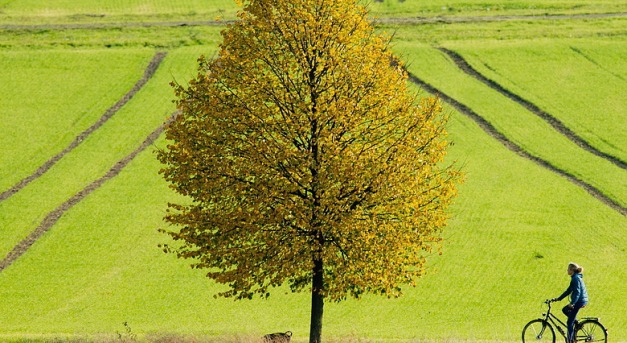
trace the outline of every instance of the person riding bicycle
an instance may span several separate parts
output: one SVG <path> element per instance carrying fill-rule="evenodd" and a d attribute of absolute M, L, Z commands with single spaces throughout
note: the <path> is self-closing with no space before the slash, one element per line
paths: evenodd
<path fill-rule="evenodd" d="M 569 343 L 574 341 L 574 331 L 576 317 L 580 309 L 584 307 L 588 304 L 588 296 L 586 287 L 583 281 L 583 267 L 582 267 L 575 263 L 571 262 L 568 266 L 567 272 L 571 277 L 571 281 L 569 286 L 565 292 L 560 296 L 551 300 L 554 301 L 559 301 L 569 295 L 570 295 L 570 303 L 563 308 L 562 311 L 568 318 L 567 322 L 568 334 L 567 338 Z"/>

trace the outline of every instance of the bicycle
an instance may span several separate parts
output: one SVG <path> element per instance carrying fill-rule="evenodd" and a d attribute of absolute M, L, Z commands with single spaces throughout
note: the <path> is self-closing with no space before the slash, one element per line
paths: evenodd
<path fill-rule="evenodd" d="M 554 325 L 567 342 L 567 325 L 551 313 L 551 304 L 553 301 L 549 299 L 543 302 L 548 306 L 548 310 L 543 314 L 543 318 L 535 319 L 526 324 L 522 332 L 522 339 L 523 343 L 540 342 L 555 343 L 555 331 L 553 327 Z M 600 323 L 600 319 L 596 317 L 582 317 L 580 321 L 575 321 L 575 342 L 594 342 L 607 343 L 607 329 Z"/>

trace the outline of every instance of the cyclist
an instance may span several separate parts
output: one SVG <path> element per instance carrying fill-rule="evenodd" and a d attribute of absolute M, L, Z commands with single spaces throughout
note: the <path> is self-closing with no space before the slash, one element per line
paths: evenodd
<path fill-rule="evenodd" d="M 586 288 L 582 278 L 583 267 L 582 267 L 575 263 L 569 263 L 567 271 L 569 276 L 571 276 L 571 281 L 569 286 L 565 292 L 559 297 L 552 299 L 552 301 L 559 301 L 569 295 L 570 295 L 570 303 L 563 308 L 562 311 L 568 318 L 567 322 L 568 334 L 567 338 L 569 343 L 574 342 L 574 331 L 576 317 L 580 309 L 584 307 L 588 304 L 588 296 Z"/>

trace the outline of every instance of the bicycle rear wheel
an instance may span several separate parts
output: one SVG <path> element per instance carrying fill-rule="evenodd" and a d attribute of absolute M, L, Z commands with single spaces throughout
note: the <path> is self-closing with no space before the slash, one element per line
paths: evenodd
<path fill-rule="evenodd" d="M 522 332 L 522 339 L 523 343 L 555 343 L 555 334 L 554 330 L 550 324 L 546 320 L 540 319 L 536 319 L 529 322 L 524 328 Z"/>
<path fill-rule="evenodd" d="M 594 320 L 584 320 L 577 326 L 577 330 L 575 333 L 575 338 L 577 342 L 590 342 L 607 343 L 607 332 L 605 328 L 598 321 Z"/>

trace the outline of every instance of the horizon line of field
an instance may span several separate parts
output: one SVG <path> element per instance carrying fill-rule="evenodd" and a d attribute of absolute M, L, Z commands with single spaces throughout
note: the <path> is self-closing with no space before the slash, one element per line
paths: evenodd
<path fill-rule="evenodd" d="M 408 72 L 409 80 L 432 94 L 439 96 L 445 101 L 472 120 L 490 136 L 518 155 L 534 162 L 540 166 L 567 179 L 622 215 L 627 217 L 627 208 L 622 206 L 595 187 L 579 179 L 570 173 L 555 166 L 546 160 L 533 155 L 509 139 L 495 128 L 490 122 L 467 106 L 449 96 L 413 74 Z M 36 229 L 14 247 L 0 262 L 0 272 L 25 253 L 34 242 L 52 227 L 65 212 L 107 181 L 115 176 L 138 154 L 158 138 L 164 128 L 164 124 L 148 135 L 143 143 L 135 150 L 117 163 L 102 177 L 96 180 L 74 195 L 46 216 Z M 88 136 L 102 126 L 104 122 L 112 117 L 139 89 L 145 85 L 155 72 L 167 53 L 163 52 L 157 52 L 146 69 L 143 76 L 127 94 L 111 108 L 93 125 L 82 133 L 65 149 L 43 165 L 34 173 L 0 195 L 0 202 L 5 200 L 25 187 L 29 183 L 41 176 L 47 171 L 66 154 L 72 150 Z M 171 118 L 175 117 L 176 111 Z"/>
<path fill-rule="evenodd" d="M 437 24 L 472 23 L 480 23 L 514 21 L 535 21 L 556 20 L 597 19 L 620 18 L 627 17 L 627 12 L 609 12 L 607 13 L 558 14 L 530 15 L 506 15 L 484 16 L 461 16 L 457 17 L 453 16 L 449 17 L 445 16 L 427 17 L 382 17 L 372 18 L 373 25 L 414 25 Z M 4 24 L 0 25 L 0 29 L 10 31 L 66 30 L 79 29 L 105 29 L 131 27 L 176 27 L 181 26 L 185 27 L 200 26 L 226 26 L 234 23 L 238 20 L 230 19 L 224 20 L 186 21 L 172 21 L 134 22 L 88 23 L 62 24 L 36 24 L 32 25 Z"/>

